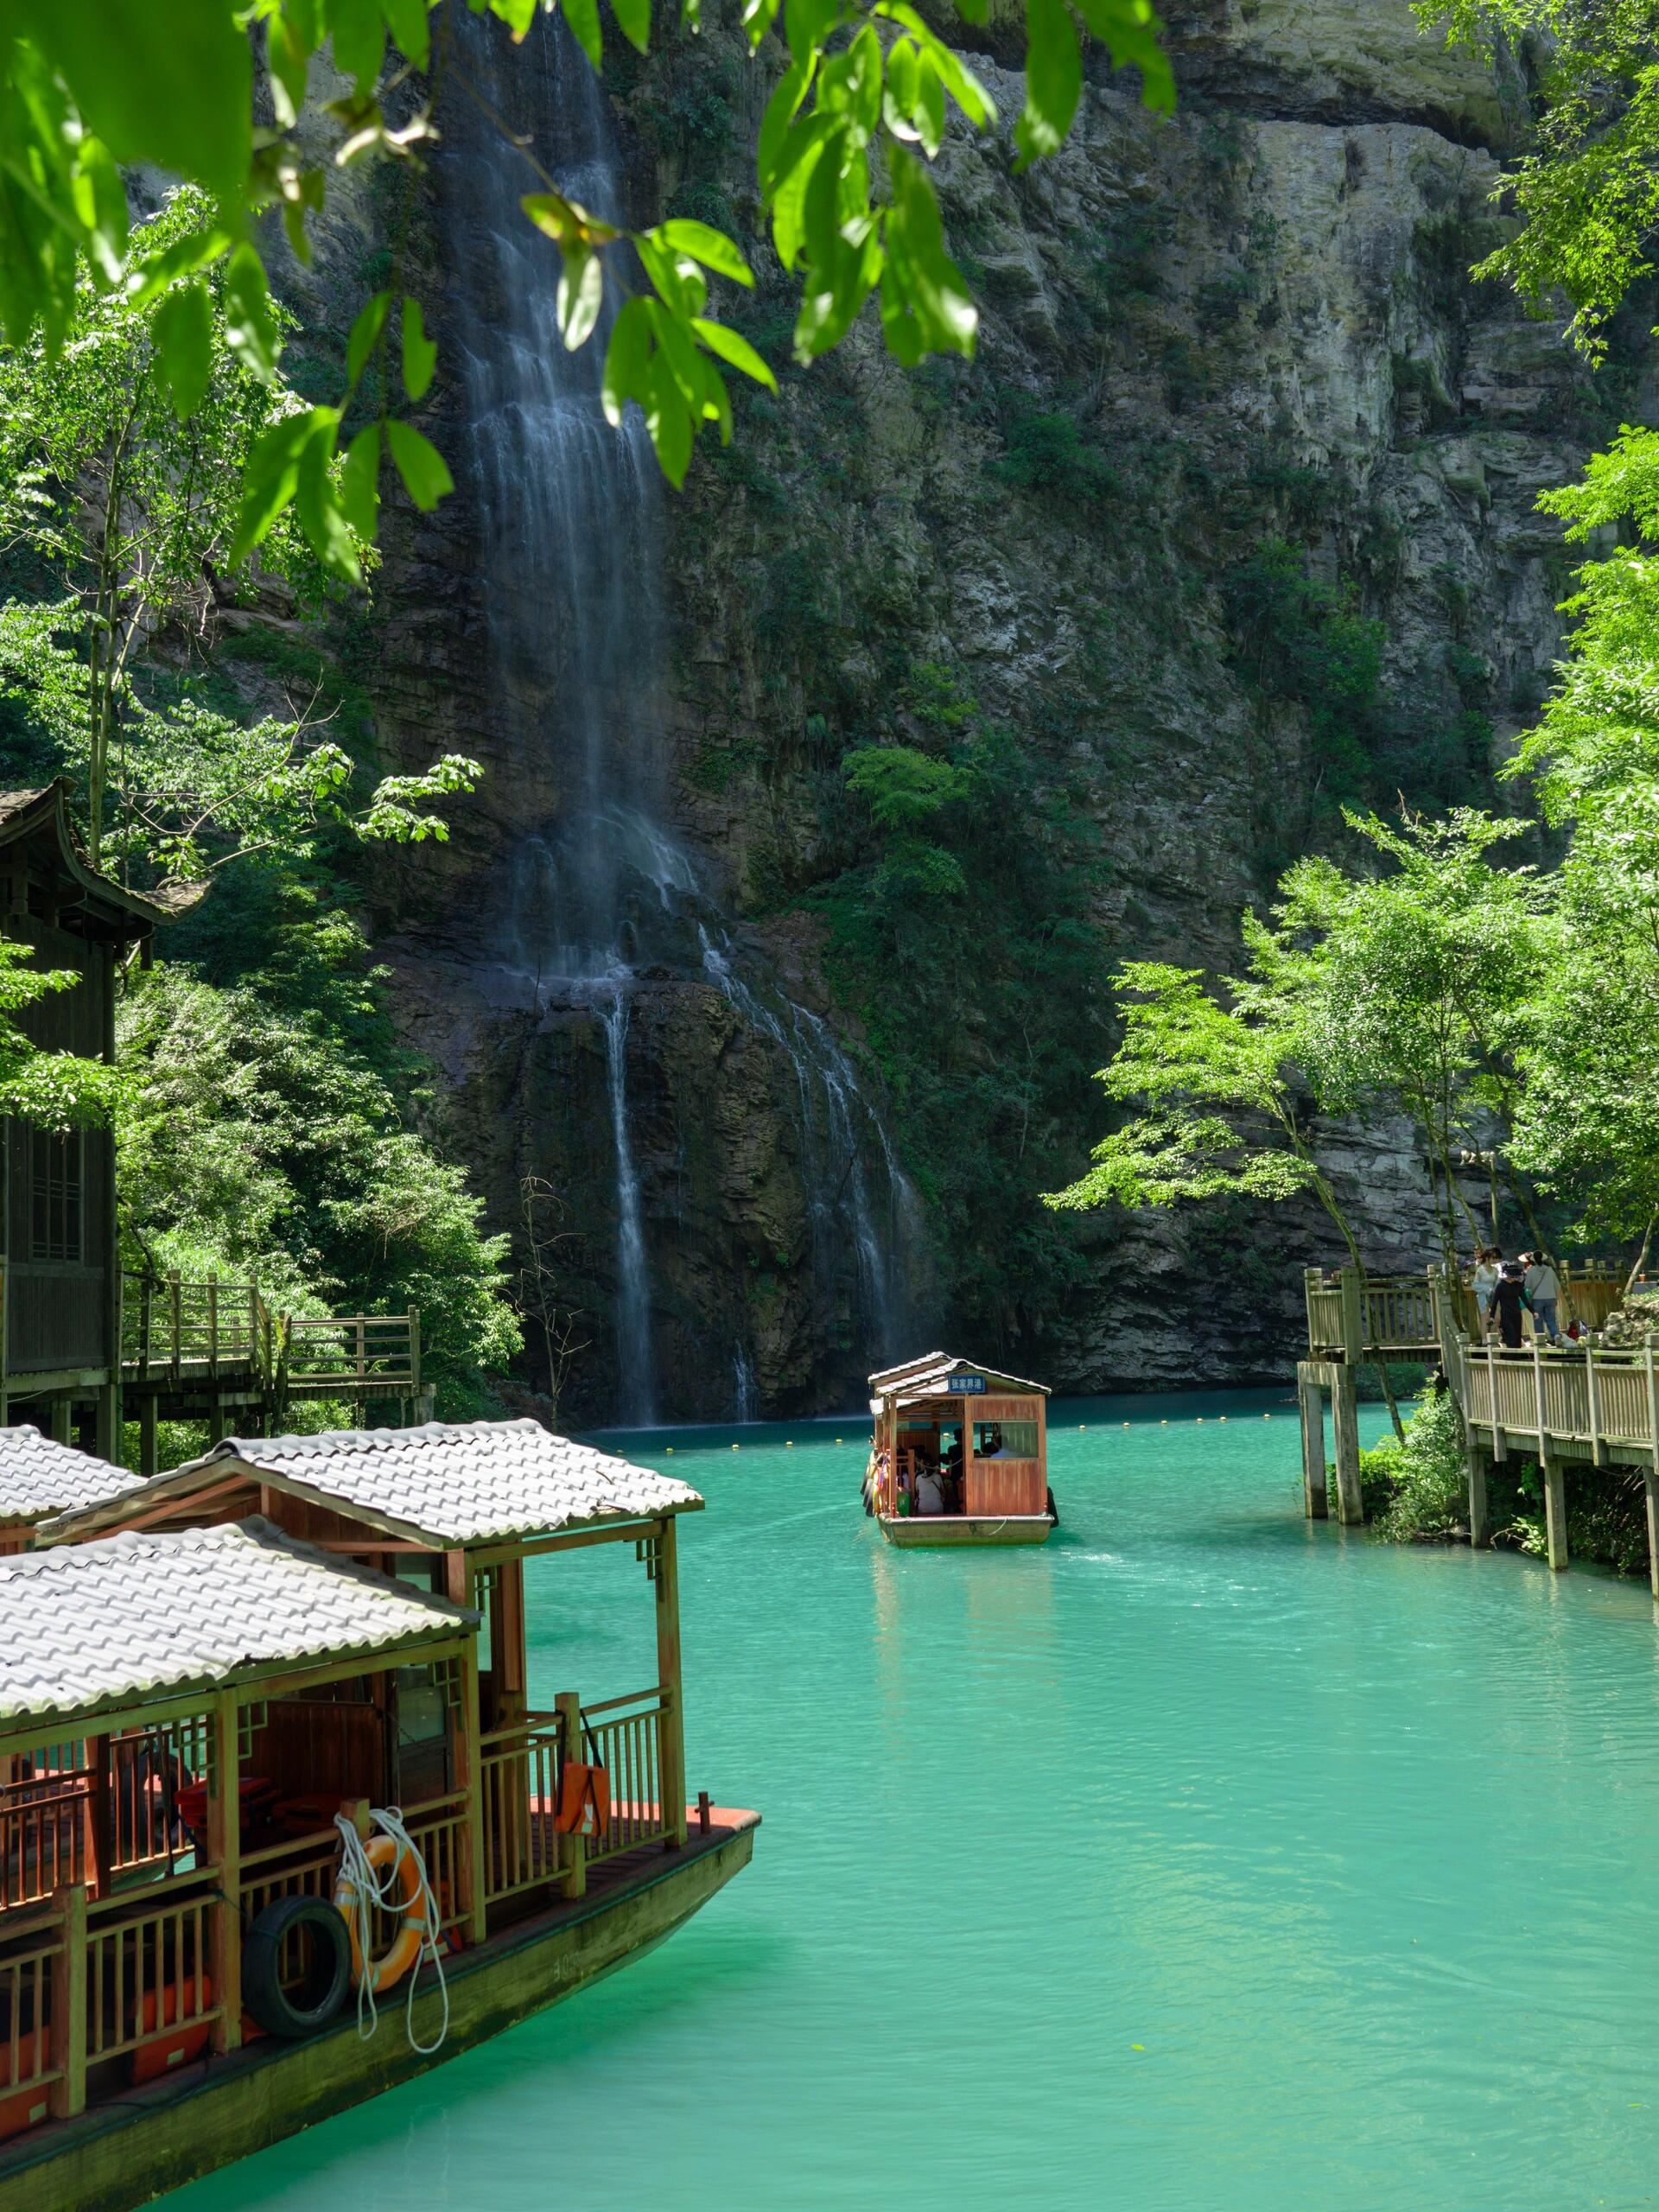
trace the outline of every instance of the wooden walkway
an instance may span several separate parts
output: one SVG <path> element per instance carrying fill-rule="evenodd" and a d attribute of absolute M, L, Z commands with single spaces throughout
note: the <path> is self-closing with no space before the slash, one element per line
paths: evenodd
<path fill-rule="evenodd" d="M 1492 1541 L 1487 1485 L 1492 1466 L 1518 1457 L 1538 1461 L 1543 1478 L 1548 1561 L 1557 1571 L 1568 1566 L 1566 1487 L 1573 1465 L 1624 1467 L 1641 1475 L 1644 1483 L 1651 1587 L 1659 1598 L 1659 1377 L 1653 1349 L 1622 1351 L 1588 1342 L 1508 1350 L 1471 1338 L 1475 1316 L 1467 1291 L 1432 1270 L 1420 1281 L 1363 1281 L 1354 1268 L 1332 1276 L 1310 1269 L 1306 1280 L 1310 1356 L 1297 1369 L 1303 1433 L 1305 1509 L 1310 1518 L 1329 1516 L 1322 1395 L 1332 1394 L 1339 1517 L 1345 1525 L 1362 1522 L 1356 1391 L 1357 1365 L 1378 1357 L 1439 1362 L 1465 1425 L 1471 1545 L 1484 1548 Z M 1572 1309 L 1592 1332 L 1603 1323 L 1622 1293 L 1618 1277 L 1599 1273 L 1575 1277 L 1567 1289 Z"/>

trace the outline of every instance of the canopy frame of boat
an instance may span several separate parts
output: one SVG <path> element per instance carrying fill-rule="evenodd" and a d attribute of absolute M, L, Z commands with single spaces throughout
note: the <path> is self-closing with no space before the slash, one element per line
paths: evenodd
<path fill-rule="evenodd" d="M 1047 1478 L 1046 1415 L 1047 1386 L 934 1351 L 868 1376 L 874 1431 L 865 1481 L 866 1503 L 887 1541 L 904 1548 L 950 1544 L 996 1545 L 1043 1543 L 1056 1522 Z M 947 1491 L 946 1511 L 925 1510 L 925 1502 L 942 1487 Z M 925 1479 L 951 1469 L 944 1484 Z M 955 1454 L 945 1444 L 948 1431 L 958 1440 Z"/>

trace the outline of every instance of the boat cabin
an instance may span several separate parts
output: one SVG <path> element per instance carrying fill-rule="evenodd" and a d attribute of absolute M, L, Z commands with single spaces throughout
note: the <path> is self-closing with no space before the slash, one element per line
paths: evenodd
<path fill-rule="evenodd" d="M 380 1723 L 403 1705 L 435 1696 L 452 1735 L 479 1626 L 475 1613 L 302 1545 L 258 1519 L 177 1534 L 131 1533 L 0 1559 L 0 2141 L 133 2092 L 176 2067 L 241 2045 L 243 1931 L 272 1900 L 308 1885 L 292 1838 L 318 1826 L 321 1797 L 396 1802 L 396 1735 Z M 464 1807 L 450 1800 L 410 1816 L 450 1925 L 465 1923 L 473 1875 Z"/>
<path fill-rule="evenodd" d="M 77 1417 L 103 1454 L 114 1457 L 120 1370 L 120 1287 L 118 1269 L 113 1137 L 108 1128 L 57 1134 L 13 1116 L 3 1122 L 3 1185 L 0 1192 L 0 1425 L 19 1402 L 41 1410 L 50 1433 L 65 1442 Z M 131 893 L 92 871 L 80 853 L 66 812 L 64 784 L 60 779 L 38 791 L 0 793 L 0 935 L 33 949 L 39 968 L 73 973 L 77 981 L 13 1014 L 17 1029 L 41 1049 L 106 1061 L 114 1059 L 115 967 L 128 948 L 146 939 L 173 908 L 163 900 Z"/>
<path fill-rule="evenodd" d="M 874 1430 L 866 1481 L 866 1501 L 888 1541 L 899 1544 L 1042 1542 L 1055 1523 L 1047 1478 L 1046 1409 L 1048 1389 L 942 1352 L 931 1352 L 869 1377 Z"/>
<path fill-rule="evenodd" d="M 37 1541 L 62 1544 L 122 1529 L 169 1529 L 213 1525 L 259 1513 L 298 1540 L 476 1611 L 485 1622 L 487 1657 L 469 1694 L 481 1784 L 485 1878 L 475 1903 L 476 1936 L 558 1897 L 584 1895 L 590 1866 L 649 1843 L 674 1849 L 687 1840 L 676 1522 L 703 1503 L 688 1486 L 521 1420 L 227 1440 L 181 1467 L 41 1527 Z M 627 1546 L 655 1618 L 656 1681 L 622 1695 L 607 1684 L 597 1703 L 567 1684 L 531 1681 L 524 1599 L 527 1561 L 595 1545 Z M 556 1802 L 562 1764 L 586 1745 L 586 1762 L 607 1771 L 613 1805 L 607 1829 L 587 1853 L 563 1850 L 543 1812 Z M 404 1775 L 403 1803 L 458 1785 L 461 1778 L 446 1766 L 442 1720 L 429 1713 L 430 1770 L 423 1787 Z M 404 1759 L 411 1756 L 413 1723 L 404 1716 Z"/>

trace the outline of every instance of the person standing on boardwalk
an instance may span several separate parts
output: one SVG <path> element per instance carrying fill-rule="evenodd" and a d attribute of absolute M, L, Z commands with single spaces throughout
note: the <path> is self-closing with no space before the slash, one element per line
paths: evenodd
<path fill-rule="evenodd" d="M 1504 1348 L 1520 1350 L 1522 1343 L 1522 1313 L 1525 1301 L 1523 1274 L 1520 1263 L 1513 1262 L 1503 1265 L 1493 1294 L 1492 1307 Z"/>
<path fill-rule="evenodd" d="M 1523 1277 L 1525 1295 L 1533 1313 L 1535 1335 L 1554 1342 L 1558 1337 L 1557 1319 L 1560 1289 L 1557 1272 L 1545 1253 L 1534 1253 Z"/>
<path fill-rule="evenodd" d="M 1492 1297 L 1497 1283 L 1502 1254 L 1497 1246 L 1478 1249 L 1471 1277 L 1471 1288 L 1478 1311 L 1479 1332 L 1483 1338 L 1489 1333 Z"/>

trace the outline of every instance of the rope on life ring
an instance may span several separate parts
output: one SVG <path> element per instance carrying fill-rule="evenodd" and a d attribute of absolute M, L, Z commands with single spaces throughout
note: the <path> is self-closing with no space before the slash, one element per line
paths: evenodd
<path fill-rule="evenodd" d="M 376 1998 L 407 1975 L 406 2033 L 411 2049 L 423 2056 L 434 2054 L 447 2038 L 450 2007 L 441 1955 L 442 1925 L 437 1904 L 423 1859 L 404 1825 L 399 1808 L 371 1809 L 370 1822 L 381 1832 L 365 1844 L 349 1819 L 336 1815 L 341 1855 L 333 1902 L 346 1921 L 351 1942 L 352 1974 L 357 1990 L 359 2039 L 370 2040 L 378 2025 Z M 428 1956 L 435 1969 L 442 2003 L 442 2020 L 436 2041 L 425 2046 L 415 2039 L 413 2010 L 418 1966 Z M 372 1956 L 372 1914 L 376 1909 L 398 1912 L 400 1927 L 390 1949 L 378 1961 Z"/>

